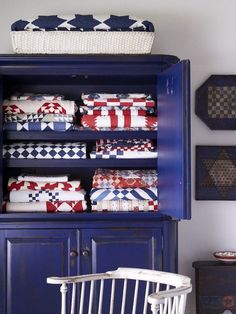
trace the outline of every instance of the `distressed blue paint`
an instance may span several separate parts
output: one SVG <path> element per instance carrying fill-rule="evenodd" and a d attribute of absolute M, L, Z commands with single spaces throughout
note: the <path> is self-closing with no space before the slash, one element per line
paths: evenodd
<path fill-rule="evenodd" d="M 41 293 L 45 283 L 47 270 L 54 276 L 54 263 L 56 263 L 55 270 L 64 274 L 84 273 L 113 269 L 119 266 L 143 267 L 177 272 L 177 219 L 190 218 L 190 185 L 189 70 L 189 65 L 187 61 L 180 63 L 178 57 L 161 55 L 133 56 L 45 56 L 0 55 L 0 101 L 18 89 L 22 92 L 63 93 L 67 96 L 78 99 L 81 92 L 92 92 L 98 88 L 100 92 L 116 92 L 120 90 L 128 92 L 145 92 L 153 94 L 158 101 L 159 113 L 159 132 L 148 132 L 140 131 L 133 133 L 128 131 L 112 132 L 95 132 L 88 130 L 62 133 L 48 132 L 4 132 L 4 140 L 63 140 L 84 140 L 91 147 L 98 138 L 150 138 L 157 141 L 159 149 L 160 159 L 158 163 L 159 170 L 160 211 L 149 213 L 66 213 L 50 214 L 44 213 L 0 214 L 0 221 L 0 258 L 0 300 L 0 314 L 16 314 L 27 313 L 28 309 L 35 314 L 40 313 L 47 313 L 43 306 L 55 301 L 56 287 L 47 287 L 48 294 L 44 301 Z M 57 173 L 60 168 L 75 175 L 81 175 L 86 189 L 91 188 L 91 177 L 96 167 L 115 168 L 157 168 L 157 159 L 133 160 L 75 160 L 71 161 L 35 160 L 10 160 L 2 164 L 8 175 L 23 170 Z M 15 278 L 20 266 L 19 261 L 27 270 L 27 283 L 30 277 L 36 277 L 37 287 L 31 287 L 37 290 L 44 303 L 32 311 L 34 305 L 29 296 L 27 304 L 22 303 L 21 279 L 17 279 L 12 287 L 15 293 L 12 305 L 10 289 L 7 285 L 7 278 L 11 284 L 10 273 Z M 77 249 L 78 255 L 70 266 L 68 254 L 70 249 Z M 80 255 L 84 249 L 90 250 L 91 254 L 88 258 Z M 64 254 L 55 243 L 64 244 Z M 45 270 L 37 268 L 37 262 L 41 262 Z M 49 313 L 56 313 L 57 306 L 56 302 L 54 310 Z M 32 239 L 28 246 L 26 238 Z M 16 312 L 18 305 L 21 310 Z M 41 242 L 47 242 L 45 247 Z M 11 272 L 6 272 L 7 267 Z M 9 253 L 6 259 L 7 249 Z"/>
<path fill-rule="evenodd" d="M 77 273 L 77 261 L 70 260 L 70 251 L 76 246 L 77 240 L 75 231 L 65 230 L 9 230 L 5 232 L 5 248 L 1 251 L 4 256 L 5 261 L 2 267 L 5 267 L 7 276 L 6 281 L 7 314 L 16 314 L 27 313 L 42 314 L 40 313 L 49 314 L 53 312 L 60 312 L 60 297 L 57 290 L 46 283 L 46 277 L 51 275 L 58 276 L 62 276 L 73 275 Z"/>
<path fill-rule="evenodd" d="M 191 181 L 190 176 L 190 124 L 190 112 L 189 93 L 185 92 L 189 90 L 189 61 L 183 61 L 163 72 L 158 78 L 158 116 L 159 120 L 158 135 L 158 160 L 159 182 L 160 187 L 159 192 L 160 210 L 169 215 L 178 219 L 190 219 L 190 185 Z"/>
<path fill-rule="evenodd" d="M 115 139 L 113 138 L 132 139 L 134 136 L 133 131 L 101 131 L 81 130 L 76 131 L 64 132 L 43 132 L 43 136 L 48 140 L 69 141 L 73 140 L 82 141 L 80 140 L 92 141 L 103 138 L 104 139 Z M 34 131 L 36 132 L 25 132 L 9 131 L 4 133 L 4 140 L 42 140 L 42 131 L 40 132 Z M 147 139 L 146 138 L 152 139 L 156 139 L 156 131 L 138 131 L 134 133 L 137 138 Z"/>
<path fill-rule="evenodd" d="M 160 225 L 154 229 L 148 228 L 112 229 L 108 230 L 100 229 L 101 230 L 88 229 L 83 232 L 83 248 L 88 250 L 91 254 L 91 258 L 84 257 L 83 270 L 84 273 L 95 273 L 104 272 L 110 270 L 114 270 L 120 267 L 131 267 L 151 269 L 161 269 L 162 265 L 162 226 Z M 117 283 L 116 288 L 115 307 L 118 314 L 121 304 L 122 288 L 121 283 Z M 129 284 L 127 295 L 126 313 L 131 313 L 132 305 L 132 297 Z M 141 283 L 139 290 L 139 299 L 137 308 L 143 309 L 142 308 L 141 300 L 145 290 Z M 108 313 L 109 305 L 106 301 L 103 308 L 103 313 Z M 109 299 L 106 295 L 106 289 L 104 293 L 105 295 L 104 300 Z"/>
<path fill-rule="evenodd" d="M 156 167 L 157 160 L 155 158 L 151 159 L 114 159 L 116 158 L 110 159 L 80 159 L 76 160 L 76 159 L 72 160 L 66 159 L 57 160 L 49 159 L 15 159 L 11 158 L 13 159 L 4 160 L 4 164 L 8 167 L 20 167 L 24 168 L 37 167 L 44 167 L 42 168 L 50 167 L 55 168 L 59 167 L 60 168 L 64 167 L 75 168 L 80 168 L 87 167 L 91 168 L 95 167 L 96 168 L 100 167 L 105 168 L 130 167 L 135 168 L 145 168 Z"/>

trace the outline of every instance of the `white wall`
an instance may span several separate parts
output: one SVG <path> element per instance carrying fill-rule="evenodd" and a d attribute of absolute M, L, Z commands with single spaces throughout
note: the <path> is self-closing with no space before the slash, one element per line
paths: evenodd
<path fill-rule="evenodd" d="M 83 1 L 61 0 L 42 0 L 38 1 L 22 0 L 10 0 L 6 1 L 0 0 L 0 53 L 12 53 L 9 32 L 11 23 L 16 19 L 41 14 L 62 14 L 79 13 L 83 14 L 96 13 L 130 14 L 148 19 L 154 23 L 156 28 L 156 39 L 154 44 L 153 53 L 175 54 L 182 59 L 187 58 L 191 60 L 192 85 L 192 189 L 192 220 L 181 222 L 179 226 L 179 272 L 189 275 L 194 279 L 194 272 L 192 268 L 192 261 L 203 259 L 212 259 L 212 251 L 226 249 L 236 250 L 236 231 L 234 227 L 236 218 L 236 203 L 232 201 L 194 201 L 195 175 L 195 144 L 214 144 L 218 145 L 225 144 L 236 145 L 235 131 L 211 131 L 194 115 L 194 94 L 197 87 L 203 83 L 210 74 L 236 74 L 236 0 L 144 0 L 121 0 L 117 1 L 105 0 L 89 0 Z M 194 314 L 194 292 L 189 299 L 187 314 Z"/>

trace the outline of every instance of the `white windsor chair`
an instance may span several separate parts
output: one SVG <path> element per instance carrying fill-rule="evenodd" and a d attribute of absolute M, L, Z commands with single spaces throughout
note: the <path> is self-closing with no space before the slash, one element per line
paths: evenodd
<path fill-rule="evenodd" d="M 119 268 L 114 271 L 109 271 L 105 273 L 66 277 L 47 277 L 47 283 L 54 284 L 61 284 L 61 314 L 67 314 L 67 302 L 68 283 L 72 286 L 71 293 L 70 313 L 89 314 L 95 313 L 102 314 L 106 313 L 113 314 L 139 314 L 143 313 L 164 314 L 184 314 L 185 310 L 187 294 L 191 292 L 192 288 L 190 278 L 182 275 L 171 273 L 144 269 L 130 268 Z M 116 290 L 120 290 L 120 299 L 116 301 Z M 148 308 L 148 303 L 151 303 L 151 312 Z M 107 310 L 103 309 L 106 302 Z M 80 298 L 76 302 L 76 296 Z M 109 300 L 107 305 L 107 298 L 109 295 Z M 78 293 L 75 289 L 79 289 Z M 128 309 L 128 304 L 131 307 Z"/>

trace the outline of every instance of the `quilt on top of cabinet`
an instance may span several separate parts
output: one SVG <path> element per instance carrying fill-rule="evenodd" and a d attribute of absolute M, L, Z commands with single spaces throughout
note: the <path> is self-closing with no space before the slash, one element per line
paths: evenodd
<path fill-rule="evenodd" d="M 95 93 L 90 94 L 82 94 L 83 105 L 80 110 L 82 116 L 81 123 L 83 127 L 95 130 L 157 130 L 156 104 L 149 94 L 115 94 Z"/>
<path fill-rule="evenodd" d="M 78 142 L 63 142 L 59 143 L 41 142 L 33 143 L 35 142 L 25 142 L 27 143 L 19 142 L 14 143 L 6 144 L 3 145 L 3 158 L 10 159 L 10 158 L 19 159 L 79 159 L 86 159 L 86 143 Z"/>
<path fill-rule="evenodd" d="M 90 196 L 92 207 L 92 211 L 153 211 L 158 209 L 157 180 L 157 170 L 124 170 L 102 169 L 99 168 L 94 172 L 92 188 L 90 192 Z"/>
<path fill-rule="evenodd" d="M 212 75 L 196 90 L 196 101 L 195 110 L 196 114 L 210 129 L 217 130 L 236 130 L 236 75 Z"/>
<path fill-rule="evenodd" d="M 196 146 L 196 200 L 236 200 L 236 146 Z"/>
<path fill-rule="evenodd" d="M 33 176 L 33 175 L 20 175 L 16 177 L 9 178 L 8 182 L 9 200 L 6 202 L 5 207 L 6 212 L 59 212 L 57 211 L 66 212 L 79 212 L 87 209 L 87 204 L 85 200 L 85 191 L 81 188 L 81 184 L 80 180 L 69 181 L 68 175 L 59 176 L 59 175 L 49 177 L 42 175 Z M 59 181 L 63 179 L 63 183 Z"/>
<path fill-rule="evenodd" d="M 11 27 L 11 36 L 13 49 L 16 53 L 58 54 L 145 54 L 150 53 L 154 38 L 154 27 L 152 23 L 146 20 L 127 15 L 120 16 L 116 15 L 94 15 L 90 14 L 86 15 L 76 14 L 71 15 L 60 15 L 38 16 L 21 19 L 13 23 Z"/>
<path fill-rule="evenodd" d="M 3 129 L 11 131 L 67 131 L 74 128 L 75 120 L 75 115 L 77 108 L 75 102 L 70 100 L 65 100 L 64 96 L 60 95 L 36 94 L 17 94 L 11 96 L 3 102 L 4 122 Z"/>
<path fill-rule="evenodd" d="M 143 31 L 152 32 L 154 31 L 154 27 L 152 23 L 148 21 L 139 19 L 128 15 L 123 16 L 111 15 L 94 15 L 90 14 L 86 15 L 76 14 L 71 15 L 54 15 L 44 16 L 40 15 L 36 17 L 26 19 L 22 19 L 17 21 L 12 24 L 11 29 L 13 31 L 54 31 L 58 30 L 67 31 L 121 31 Z"/>

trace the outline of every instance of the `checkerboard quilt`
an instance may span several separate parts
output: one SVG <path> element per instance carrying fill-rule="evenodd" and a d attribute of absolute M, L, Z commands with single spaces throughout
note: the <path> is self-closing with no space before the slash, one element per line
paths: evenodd
<path fill-rule="evenodd" d="M 90 154 L 90 158 L 93 159 L 134 159 L 153 158 L 157 158 L 158 154 L 157 151 L 131 151 L 117 150 L 113 150 L 115 151 L 100 152 L 92 151 Z"/>
<path fill-rule="evenodd" d="M 27 142 L 28 143 L 16 142 L 18 143 L 5 144 L 3 147 L 3 157 L 9 159 L 9 158 L 18 159 L 86 159 L 86 144 L 78 142 L 64 143 L 37 142 L 39 143 Z"/>

